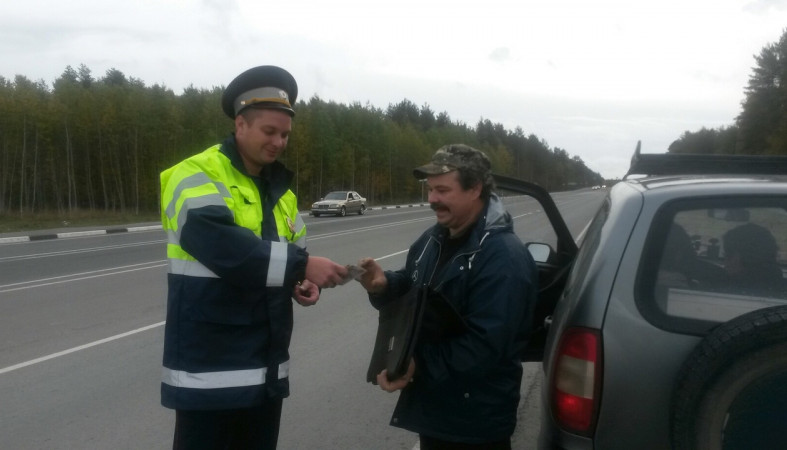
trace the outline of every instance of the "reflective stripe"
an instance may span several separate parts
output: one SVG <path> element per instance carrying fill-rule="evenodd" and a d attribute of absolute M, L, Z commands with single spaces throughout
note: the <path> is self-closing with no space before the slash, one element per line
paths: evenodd
<path fill-rule="evenodd" d="M 261 385 L 265 384 L 267 368 L 252 369 L 231 371 L 212 372 L 192 373 L 184 371 L 174 370 L 164 367 L 162 374 L 162 383 L 181 388 L 208 389 L 212 389 Z"/>
<path fill-rule="evenodd" d="M 185 275 L 194 277 L 215 278 L 220 278 L 215 273 L 199 262 L 195 260 L 186 260 L 171 258 L 169 260 L 169 273 Z"/>
<path fill-rule="evenodd" d="M 284 244 L 289 243 L 305 249 L 306 245 L 306 241 L 305 237 L 295 240 L 297 241 L 290 242 L 288 237 L 286 236 L 280 235 L 279 238 L 279 242 L 286 243 Z"/>
<path fill-rule="evenodd" d="M 294 244 L 301 248 L 306 248 L 306 233 L 305 222 L 300 214 L 296 214 L 295 229 L 295 237 L 292 242 Z"/>
<path fill-rule="evenodd" d="M 184 371 L 175 370 L 164 367 L 162 373 L 162 383 L 176 387 L 202 389 L 215 389 L 219 388 L 253 386 L 265 384 L 267 368 L 214 372 L 191 373 Z M 285 361 L 278 366 L 278 379 L 288 378 L 289 374 L 289 361 Z"/>
<path fill-rule="evenodd" d="M 168 229 L 166 231 L 168 244 L 173 244 L 179 246 L 179 239 L 178 241 L 179 236 L 176 234 L 174 230 Z"/>
<path fill-rule="evenodd" d="M 306 248 L 306 239 L 304 235 L 303 237 L 299 238 L 294 242 L 291 243 L 301 248 L 304 249 Z"/>
<path fill-rule="evenodd" d="M 189 209 L 196 209 L 207 206 L 221 206 L 227 208 L 227 206 L 223 198 L 218 194 L 210 194 L 202 196 L 186 198 L 183 203 L 177 217 L 177 229 L 176 233 L 178 241 L 180 240 L 180 236 L 188 216 Z"/>
<path fill-rule="evenodd" d="M 296 235 L 302 233 L 305 226 L 305 222 L 300 214 L 296 214 L 295 227 L 294 225 Z"/>
<path fill-rule="evenodd" d="M 176 204 L 181 195 L 182 191 L 207 184 L 213 184 L 218 192 L 219 196 L 230 198 L 231 196 L 230 192 L 222 183 L 213 181 L 203 172 L 198 172 L 185 178 L 179 182 L 175 188 L 170 201 L 166 209 L 167 217 L 171 218 L 175 216 L 176 210 Z"/>
<path fill-rule="evenodd" d="M 285 277 L 288 255 L 287 251 L 288 245 L 284 243 L 271 241 L 271 247 L 266 286 L 271 287 L 279 287 L 283 286 Z"/>
<path fill-rule="evenodd" d="M 283 379 L 288 377 L 289 375 L 289 361 L 285 361 L 279 365 L 278 372 L 278 379 Z"/>
<path fill-rule="evenodd" d="M 293 242 L 290 243 L 297 246 L 300 248 L 305 249 L 306 247 L 306 240 L 304 237 Z"/>
<path fill-rule="evenodd" d="M 185 223 L 190 209 L 195 209 L 206 206 L 219 206 L 228 207 L 224 198 L 231 198 L 231 194 L 223 183 L 210 180 L 205 173 L 199 172 L 185 178 L 178 183 L 174 190 L 173 196 L 166 208 L 166 216 L 171 220 L 176 219 L 177 227 L 175 231 L 175 238 L 179 241 L 181 232 Z M 177 203 L 184 190 L 199 187 L 209 185 L 217 191 L 194 196 L 186 198 L 178 210 Z M 171 229 L 171 223 L 166 227 Z"/>

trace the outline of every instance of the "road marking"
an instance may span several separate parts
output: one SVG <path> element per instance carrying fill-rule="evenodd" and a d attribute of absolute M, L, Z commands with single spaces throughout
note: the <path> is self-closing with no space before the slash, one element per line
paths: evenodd
<path fill-rule="evenodd" d="M 6 373 L 63 356 L 122 338 L 145 331 L 164 325 L 164 321 L 157 323 L 89 343 L 59 352 L 48 355 L 4 368 L 0 368 L 0 374 Z M 26 283 L 17 283 L 10 285 L 0 286 L 0 293 L 5 292 L 66 282 L 98 277 L 151 268 L 165 266 L 166 263 L 148 267 L 134 268 L 117 272 L 94 275 L 65 280 L 62 280 L 22 287 L 7 289 L 1 289 L 7 286 L 11 286 Z M 407 252 L 409 250 L 403 250 L 376 258 L 378 261 L 396 256 Z M 64 277 L 55 277 L 47 280 L 52 280 Z M 125 268 L 134 266 L 122 266 Z M 115 270 L 113 269 L 104 269 L 107 270 Z"/>
<path fill-rule="evenodd" d="M 29 282 L 16 283 L 0 286 L 0 293 L 30 288 L 100 277 L 153 268 L 166 266 L 166 261 L 154 261 L 154 262 L 123 266 L 116 268 L 49 278 L 38 281 L 57 280 L 33 285 Z M 0 374 L 6 373 L 43 362 L 126 337 L 164 325 L 165 321 L 160 322 L 79 346 L 0 369 Z M 376 258 L 377 261 L 382 260 L 406 253 L 410 250 L 406 249 Z M 379 228 L 399 225 L 403 223 L 420 221 L 426 219 L 415 219 L 381 226 L 367 227 L 367 229 Z M 118 269 L 126 269 L 121 271 L 106 273 L 97 273 Z M 345 233 L 340 233 L 334 234 L 324 234 L 319 237 L 327 237 Z M 421 447 L 418 441 L 412 449 L 417 450 Z M 7 289 L 3 289 L 10 286 L 18 286 L 24 284 L 29 285 Z M 526 213 L 521 215 L 514 216 L 515 219 L 532 213 Z M 156 265 L 141 267 L 135 267 L 151 263 Z M 587 229 L 587 225 L 580 234 L 581 237 Z"/>
<path fill-rule="evenodd" d="M 64 283 L 89 279 L 155 268 L 167 266 L 167 260 L 156 261 L 99 270 L 66 275 L 4 285 L 0 285 L 0 293 L 3 293 Z M 107 273 L 100 273 L 100 272 L 112 271 Z"/>
<path fill-rule="evenodd" d="M 430 217 L 406 220 L 382 224 L 339 231 L 320 234 L 310 235 L 307 232 L 307 240 L 309 241 L 316 240 L 338 236 L 379 229 L 399 226 L 403 224 L 413 223 L 430 220 L 434 220 L 434 216 L 428 216 Z"/>
<path fill-rule="evenodd" d="M 376 260 L 380 260 L 399 255 L 403 253 L 406 253 L 410 250 L 404 250 L 397 252 L 377 258 L 374 259 Z"/>
<path fill-rule="evenodd" d="M 42 362 L 92 347 L 119 339 L 158 327 L 164 325 L 164 321 L 157 323 L 116 335 L 96 341 L 76 347 L 62 351 L 28 361 L 0 369 L 0 374 L 6 373 Z"/>
<path fill-rule="evenodd" d="M 21 255 L 6 257 L 0 257 L 0 262 L 34 259 L 48 257 L 92 252 L 96 251 L 111 250 L 132 247 L 137 247 L 145 245 L 150 245 L 163 243 L 167 240 L 156 240 L 154 241 L 147 241 L 135 243 L 112 245 L 96 247 L 91 247 L 69 250 L 63 250 L 50 252 Z"/>

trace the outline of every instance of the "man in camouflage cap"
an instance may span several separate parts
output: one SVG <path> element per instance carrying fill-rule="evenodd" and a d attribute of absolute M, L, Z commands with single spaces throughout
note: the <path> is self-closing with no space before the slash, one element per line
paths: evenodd
<path fill-rule="evenodd" d="M 429 163 L 414 169 L 414 177 L 427 183 L 429 204 L 436 214 L 437 224 L 429 229 L 410 247 L 404 268 L 387 272 L 372 258 L 361 259 L 361 266 L 367 269 L 360 279 L 375 309 L 397 301 L 415 285 L 428 290 L 426 308 L 408 373 L 397 379 L 389 379 L 386 369 L 377 375 L 377 385 L 389 392 L 402 390 L 390 424 L 419 434 L 421 449 L 511 449 L 510 439 L 515 427 L 522 371 L 521 360 L 530 330 L 537 293 L 537 269 L 529 252 L 514 233 L 511 217 L 495 193 L 490 161 L 484 153 L 467 145 L 453 144 L 438 149 Z"/>

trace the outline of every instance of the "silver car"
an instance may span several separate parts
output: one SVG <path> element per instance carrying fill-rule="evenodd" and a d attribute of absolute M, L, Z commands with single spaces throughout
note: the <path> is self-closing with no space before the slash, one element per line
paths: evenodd
<path fill-rule="evenodd" d="M 543 358 L 544 379 L 539 447 L 566 449 L 660 449 L 787 448 L 787 340 L 787 157 L 670 154 L 642 155 L 637 147 L 628 176 L 610 188 L 577 253 L 568 245 L 552 250 L 534 244 L 532 254 L 538 255 L 542 293 L 537 311 L 544 317 L 545 344 L 535 335 L 530 360 Z"/>
<path fill-rule="evenodd" d="M 328 214 L 340 216 L 345 216 L 349 213 L 356 213 L 360 215 L 364 214 L 366 210 L 366 199 L 355 191 L 335 191 L 327 193 L 324 198 L 312 204 L 310 214 L 316 217 L 324 214 Z"/>

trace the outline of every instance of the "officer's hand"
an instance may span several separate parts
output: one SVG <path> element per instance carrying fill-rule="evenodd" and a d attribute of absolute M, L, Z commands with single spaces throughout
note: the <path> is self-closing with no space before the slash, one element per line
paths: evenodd
<path fill-rule="evenodd" d="M 310 306 L 314 304 L 319 300 L 320 292 L 318 286 L 306 279 L 300 285 L 296 285 L 293 292 L 293 299 L 302 306 Z"/>
<path fill-rule="evenodd" d="M 334 262 L 328 258 L 315 256 L 309 256 L 306 268 L 305 279 L 310 281 L 321 288 L 332 288 L 343 283 L 343 281 L 348 274 L 348 269 L 343 265 Z"/>
<path fill-rule="evenodd" d="M 381 373 L 377 375 L 377 383 L 382 389 L 388 392 L 394 392 L 407 386 L 407 384 L 411 382 L 415 369 L 415 364 L 414 359 L 411 358 L 407 373 L 400 378 L 389 382 L 387 375 L 387 369 L 384 369 Z"/>
<path fill-rule="evenodd" d="M 367 258 L 369 257 L 360 259 L 358 266 L 364 269 L 365 271 L 359 278 L 359 280 L 362 285 L 369 293 L 376 294 L 384 292 L 387 288 L 387 280 L 381 267 L 373 258 Z"/>

